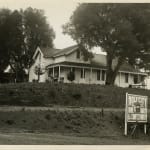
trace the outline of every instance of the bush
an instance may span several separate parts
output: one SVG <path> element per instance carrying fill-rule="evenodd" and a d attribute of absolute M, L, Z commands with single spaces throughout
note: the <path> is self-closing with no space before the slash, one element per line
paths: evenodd
<path fill-rule="evenodd" d="M 15 123 L 14 120 L 8 120 L 5 122 L 9 125 L 13 125 Z"/>
<path fill-rule="evenodd" d="M 50 120 L 50 118 L 51 118 L 49 114 L 46 114 L 45 117 L 46 120 Z"/>
<path fill-rule="evenodd" d="M 56 97 L 56 94 L 55 89 L 54 91 L 53 89 L 49 91 L 49 97 L 53 99 L 57 98 Z"/>
<path fill-rule="evenodd" d="M 81 93 L 75 93 L 71 95 L 73 96 L 72 97 L 77 100 L 81 99 L 82 97 Z"/>

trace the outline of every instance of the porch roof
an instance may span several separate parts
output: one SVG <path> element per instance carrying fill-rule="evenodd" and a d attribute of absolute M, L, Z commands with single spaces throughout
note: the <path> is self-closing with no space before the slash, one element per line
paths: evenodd
<path fill-rule="evenodd" d="M 102 69 L 106 70 L 107 68 L 106 66 L 96 63 L 92 63 L 90 64 L 86 63 L 82 63 L 72 62 L 64 61 L 62 62 L 61 62 L 53 64 L 48 65 L 47 68 L 49 68 L 55 66 L 65 66 L 70 67 L 85 68 L 83 67 L 88 68 L 98 69 Z M 146 73 L 140 72 L 141 71 L 135 69 L 131 67 L 129 66 L 131 65 L 125 64 L 123 65 L 122 65 L 119 71 L 120 72 L 129 73 L 138 74 L 147 75 Z"/>
<path fill-rule="evenodd" d="M 48 68 L 52 66 L 59 66 L 57 65 L 64 66 L 77 67 L 81 68 L 80 67 L 84 68 L 83 67 L 89 68 L 93 67 L 94 68 L 101 68 L 105 69 L 107 68 L 102 66 L 96 65 L 85 63 L 81 63 L 73 62 L 63 61 L 65 62 L 61 62 L 53 64 L 48 65 L 47 68 Z"/>

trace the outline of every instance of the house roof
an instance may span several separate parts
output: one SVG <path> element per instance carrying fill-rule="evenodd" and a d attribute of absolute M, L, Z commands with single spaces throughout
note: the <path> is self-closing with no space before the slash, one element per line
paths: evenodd
<path fill-rule="evenodd" d="M 102 67 L 105 68 L 107 67 L 106 55 L 98 54 L 94 54 L 94 56 L 92 60 L 91 61 L 91 65 L 94 66 L 98 66 L 102 68 Z M 123 71 L 122 72 L 124 71 L 126 72 L 139 73 L 143 73 L 141 72 L 137 69 L 136 69 L 126 62 L 122 65 L 121 66 L 119 70 L 119 71 Z M 113 65 L 114 67 L 116 63 L 117 65 L 117 59 L 116 59 L 114 60 L 113 61 Z"/>
<path fill-rule="evenodd" d="M 106 55 L 100 54 L 94 54 L 94 57 L 92 59 L 90 64 L 85 63 L 71 62 L 63 61 L 65 62 L 58 63 L 59 66 L 60 65 L 68 65 L 86 67 L 92 67 L 104 69 L 107 69 L 107 66 Z M 78 47 L 77 45 L 73 45 L 75 46 L 71 46 L 63 49 L 45 48 L 40 48 L 45 58 L 49 58 L 53 57 L 52 58 L 60 56 L 67 55 L 71 53 L 77 49 Z M 140 70 L 135 69 L 130 65 L 126 62 L 127 63 L 124 63 L 121 67 L 119 71 L 125 72 L 138 73 L 145 74 L 139 71 Z M 113 65 L 115 65 L 117 63 L 117 59 L 113 61 Z M 57 64 L 51 64 L 53 65 L 57 65 Z M 51 66 L 50 64 L 49 66 Z"/>
<path fill-rule="evenodd" d="M 62 50 L 53 48 L 45 47 L 40 47 L 40 49 L 42 52 L 44 56 L 44 57 L 49 58 L 56 54 L 57 53 L 58 53 Z"/>
<path fill-rule="evenodd" d="M 47 48 L 43 48 L 45 47 L 40 48 L 45 58 L 56 57 L 64 55 L 67 55 L 71 53 L 79 47 L 77 45 L 73 45 L 75 46 L 71 46 L 63 49 Z"/>

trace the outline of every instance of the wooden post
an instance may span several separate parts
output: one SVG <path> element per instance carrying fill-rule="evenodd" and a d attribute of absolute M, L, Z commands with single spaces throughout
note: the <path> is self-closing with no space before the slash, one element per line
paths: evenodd
<path fill-rule="evenodd" d="M 92 80 L 92 67 L 90 70 L 90 84 Z"/>
<path fill-rule="evenodd" d="M 144 124 L 144 132 L 146 135 L 147 131 L 147 126 L 148 125 Z"/>
<path fill-rule="evenodd" d="M 54 66 L 53 68 L 53 79 L 54 77 Z"/>
<path fill-rule="evenodd" d="M 83 80 L 85 77 L 85 71 L 83 67 Z"/>
<path fill-rule="evenodd" d="M 59 65 L 59 70 L 58 81 L 60 81 L 60 67 Z"/>
<path fill-rule="evenodd" d="M 120 87 L 121 77 L 121 72 L 119 72 L 119 85 Z"/>
<path fill-rule="evenodd" d="M 125 113 L 125 127 L 124 134 L 126 137 L 127 133 L 127 99 L 128 93 L 126 93 L 126 100 Z"/>

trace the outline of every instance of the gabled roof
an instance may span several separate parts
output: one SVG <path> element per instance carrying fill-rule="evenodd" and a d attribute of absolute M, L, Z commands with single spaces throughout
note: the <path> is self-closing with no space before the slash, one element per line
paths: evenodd
<path fill-rule="evenodd" d="M 43 47 L 39 49 L 42 51 L 42 52 L 45 58 L 53 58 L 65 55 L 67 55 L 73 52 L 78 49 L 78 46 L 76 45 L 72 46 L 62 49 L 48 48 L 43 48 Z M 92 59 L 90 64 L 80 63 L 76 62 L 72 63 L 74 62 L 61 62 L 64 64 L 68 64 L 73 65 L 73 64 L 78 66 L 82 65 L 81 66 L 93 67 L 107 69 L 107 66 L 106 55 L 100 54 L 94 54 L 94 57 Z M 121 67 L 119 71 L 126 72 L 136 73 L 140 73 L 145 74 L 136 69 L 126 62 L 121 66 Z M 113 65 L 115 65 L 117 63 L 117 59 L 113 61 Z M 55 64 L 52 64 L 48 66 L 54 65 Z"/>
<path fill-rule="evenodd" d="M 98 54 L 94 54 L 94 56 L 92 60 L 91 61 L 91 65 L 95 66 L 99 66 L 103 68 L 106 68 L 107 66 L 106 55 Z M 121 66 L 119 70 L 120 71 L 130 72 L 135 73 L 143 73 L 141 72 L 137 69 L 136 69 L 132 66 L 126 62 L 122 65 Z M 117 60 L 114 60 L 113 63 L 114 66 L 117 62 Z"/>
<path fill-rule="evenodd" d="M 43 48 L 45 47 L 40 48 L 45 58 L 56 57 L 70 54 L 71 53 L 79 47 L 77 45 L 73 45 L 75 46 L 71 46 L 63 49 L 47 48 Z"/>
<path fill-rule="evenodd" d="M 40 47 L 40 49 L 42 52 L 44 56 L 44 57 L 49 58 L 56 54 L 57 53 L 58 53 L 62 50 L 53 48 L 45 47 Z"/>

